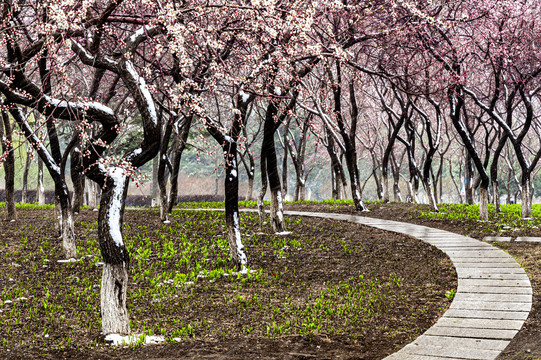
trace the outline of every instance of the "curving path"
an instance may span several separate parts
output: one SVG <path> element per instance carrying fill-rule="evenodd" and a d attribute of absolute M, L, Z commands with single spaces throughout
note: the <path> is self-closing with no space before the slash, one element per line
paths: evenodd
<path fill-rule="evenodd" d="M 532 289 L 527 275 L 517 262 L 509 255 L 503 251 L 486 243 L 464 236 L 445 231 L 418 225 L 346 214 L 316 213 L 293 211 L 285 211 L 286 215 L 305 216 L 344 220 L 385 230 L 413 236 L 437 247 L 449 256 L 456 269 L 458 277 L 458 289 L 451 305 L 438 322 L 415 340 L 397 352 L 385 358 L 386 360 L 471 359 L 488 360 L 495 359 L 506 347 L 522 326 L 528 316 L 532 306 Z"/>

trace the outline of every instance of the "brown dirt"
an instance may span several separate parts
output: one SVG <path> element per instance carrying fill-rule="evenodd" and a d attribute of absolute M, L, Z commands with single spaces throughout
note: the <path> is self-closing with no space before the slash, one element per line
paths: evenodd
<path fill-rule="evenodd" d="M 438 220 L 419 218 L 419 213 L 429 211 L 428 205 L 419 205 L 391 202 L 385 204 L 379 203 L 368 203 L 370 212 L 357 214 L 352 205 L 329 206 L 331 205 L 297 204 L 286 205 L 286 210 L 333 212 L 345 213 L 412 223 L 441 229 L 476 238 L 481 240 L 486 236 L 509 236 L 513 237 L 524 236 L 541 237 L 541 229 L 529 227 L 503 229 L 490 222 L 481 222 L 472 220 L 462 221 L 439 219 Z M 541 359 L 541 244 L 537 243 L 511 242 L 494 242 L 492 244 L 510 253 L 525 269 L 530 279 L 533 290 L 533 308 L 523 327 L 505 350 L 498 358 L 498 360 L 536 360 Z"/>
<path fill-rule="evenodd" d="M 241 284 L 230 277 L 217 279 L 213 282 L 198 279 L 189 290 L 174 290 L 158 304 L 150 295 L 134 301 L 138 290 L 149 294 L 153 291 L 152 277 L 168 271 L 188 272 L 196 263 L 180 263 L 176 257 L 160 263 L 160 249 L 156 248 L 165 235 L 176 241 L 178 234 L 187 233 L 190 239 L 205 239 L 209 247 L 209 270 L 223 267 L 224 252 L 213 244 L 224 232 L 223 224 L 215 223 L 216 215 L 196 213 L 186 217 L 174 218 L 169 226 L 162 226 L 155 211 L 127 211 L 125 223 L 125 241 L 133 243 L 131 273 L 132 278 L 148 268 L 150 274 L 129 285 L 130 317 L 134 322 L 132 331 L 140 332 L 151 327 L 170 332 L 180 325 L 204 320 L 205 324 L 178 343 L 126 348 L 113 348 L 99 341 L 99 288 L 100 268 L 92 261 L 99 261 L 99 253 L 94 253 L 94 259 L 74 264 L 57 265 L 56 260 L 62 258 L 52 224 L 53 215 L 51 210 L 20 210 L 18 222 L 3 224 L 0 257 L 0 284 L 7 292 L 18 286 L 27 288 L 32 294 L 26 303 L 20 302 L 2 306 L 0 336 L 4 343 L 0 357 L 8 359 L 177 359 L 380 359 L 409 343 L 437 320 L 449 304 L 446 292 L 456 288 L 456 276 L 448 258 L 439 251 L 413 238 L 339 221 L 290 218 L 287 225 L 292 234 L 284 237 L 260 234 L 255 216 L 243 216 L 244 239 L 252 268 L 261 270 L 261 282 Z M 373 308 L 373 314 L 357 320 L 354 313 L 341 316 L 316 311 L 315 300 L 325 294 L 327 300 L 333 299 L 333 288 L 346 293 L 375 283 L 379 294 L 373 303 L 362 303 L 358 309 Z M 96 213 L 84 211 L 76 217 L 80 254 L 91 253 L 96 245 Z M 138 269 L 136 250 L 144 247 L 145 242 L 153 247 L 152 255 Z M 301 331 L 306 312 L 312 311 L 320 328 L 306 332 Z M 283 334 L 265 332 L 266 326 L 288 320 L 293 325 Z M 259 298 L 255 304 L 239 307 L 239 303 L 224 302 L 224 297 L 230 299 L 236 296 Z M 56 307 L 42 308 L 46 290 Z M 284 298 L 301 309 L 296 313 L 284 306 Z M 334 302 L 325 309 L 334 310 L 341 305 Z M 48 268 L 41 268 L 45 257 L 50 261 Z M 89 301 L 79 300 L 77 294 L 85 294 Z M 22 237 L 27 238 L 27 244 L 22 246 Z M 72 339 L 71 343 L 62 342 L 67 337 Z M 291 244 L 301 243 L 300 250 Z M 353 297 L 351 306 L 357 306 Z"/>

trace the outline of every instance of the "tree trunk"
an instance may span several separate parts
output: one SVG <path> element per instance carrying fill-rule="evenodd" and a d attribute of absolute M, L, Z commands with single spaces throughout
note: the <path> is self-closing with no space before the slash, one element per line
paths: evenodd
<path fill-rule="evenodd" d="M 67 184 L 61 179 L 57 179 L 55 182 L 55 210 L 58 211 L 58 219 L 60 231 L 62 239 L 62 244 L 65 256 L 68 259 L 77 257 L 77 251 L 75 241 L 74 225 L 72 216 L 72 212 Z"/>
<path fill-rule="evenodd" d="M 383 190 L 383 201 L 385 202 L 389 202 L 390 197 L 389 196 L 389 183 L 388 174 L 389 173 L 385 172 L 383 174 L 382 172 Z"/>
<path fill-rule="evenodd" d="M 266 162 L 265 157 L 261 156 L 260 162 L 261 182 L 261 188 L 257 200 L 257 205 L 260 227 L 261 229 L 266 219 L 264 207 L 265 207 L 264 202 L 264 198 L 266 194 L 268 183 L 267 177 Z"/>
<path fill-rule="evenodd" d="M 101 287 L 101 307 L 102 333 L 107 334 L 115 333 L 120 334 L 128 334 L 130 330 L 128 313 L 126 303 L 128 280 L 129 256 L 124 244 L 122 236 L 122 228 L 123 216 L 128 185 L 128 178 L 120 174 L 122 170 L 116 169 L 110 173 L 111 176 L 107 179 L 106 186 L 102 193 L 98 217 L 98 236 L 104 263 Z"/>
<path fill-rule="evenodd" d="M 435 198 L 433 191 L 432 186 L 429 179 L 424 179 L 423 182 L 423 186 L 427 196 L 429 204 L 431 210 L 437 212 L 438 210 L 437 204 Z"/>
<path fill-rule="evenodd" d="M 158 181 L 159 193 L 160 218 L 163 223 L 169 223 L 168 214 L 169 202 L 168 204 L 167 183 L 168 176 L 167 172 L 168 168 L 169 160 L 167 156 L 167 151 L 173 128 L 173 125 L 171 121 L 168 121 L 165 127 L 165 130 L 162 137 L 160 145 L 160 151 L 157 156 L 159 158 L 158 173 L 157 177 Z"/>
<path fill-rule="evenodd" d="M 36 198 L 39 206 L 40 205 L 45 205 L 45 192 L 43 174 L 43 161 L 38 156 L 38 177 L 37 181 Z"/>
<path fill-rule="evenodd" d="M 531 188 L 529 172 L 528 174 L 523 173 L 522 175 L 521 188 L 522 218 L 531 218 L 532 203 L 531 200 L 532 199 L 531 192 Z"/>
<path fill-rule="evenodd" d="M 5 158 L 3 162 L 5 174 L 5 196 L 7 215 L 7 220 L 12 221 L 16 221 L 15 196 L 14 198 L 15 186 L 15 158 L 13 149 L 12 134 L 12 128 L 9 120 L 9 116 L 6 111 L 2 111 L 2 116 L 1 116 L 3 124 L 0 124 L 0 137 L 2 140 L 2 148 Z"/>
<path fill-rule="evenodd" d="M 253 172 L 252 174 L 248 174 L 248 186 L 245 199 L 246 201 L 250 201 L 253 200 L 253 195 L 254 179 Z"/>
<path fill-rule="evenodd" d="M 489 196 L 488 188 L 482 187 L 480 187 L 480 201 L 479 205 L 480 213 L 480 219 L 483 220 L 488 220 L 488 194 Z"/>
<path fill-rule="evenodd" d="M 84 201 L 85 179 L 84 175 L 82 173 L 83 167 L 81 166 L 80 151 L 76 146 L 71 152 L 70 172 L 73 185 L 73 193 L 72 210 L 75 214 L 79 213 Z"/>
<path fill-rule="evenodd" d="M 492 181 L 493 199 L 494 209 L 495 213 L 500 213 L 501 211 L 501 207 L 499 191 L 499 182 L 497 179 L 493 179 Z"/>
<path fill-rule="evenodd" d="M 239 185 L 238 178 L 237 149 L 235 143 L 230 143 L 227 149 L 224 149 L 225 157 L 225 214 L 230 254 L 234 266 L 239 270 L 244 269 L 247 265 L 247 259 L 241 237 L 238 203 L 238 189 Z"/>
<path fill-rule="evenodd" d="M 475 203 L 474 198 L 474 196 L 473 191 L 474 193 L 473 184 L 473 172 L 471 156 L 467 153 L 466 157 L 465 176 L 465 185 L 466 203 L 471 205 Z"/>
<path fill-rule="evenodd" d="M 168 211 L 170 214 L 173 208 L 176 204 L 178 199 L 178 182 L 180 167 L 180 163 L 183 151 L 186 147 L 189 132 L 193 118 L 192 116 L 189 116 L 184 119 L 184 122 L 181 126 L 179 131 L 177 128 L 177 135 L 174 140 L 174 147 L 172 159 L 172 171 L 170 180 L 171 186 L 169 194 Z"/>
<path fill-rule="evenodd" d="M 281 187 L 279 175 L 274 137 L 276 129 L 275 119 L 277 112 L 276 105 L 271 101 L 268 106 L 264 126 L 264 131 L 261 152 L 262 161 L 265 161 L 265 168 L 271 195 L 270 219 L 271 227 L 274 232 L 281 232 L 285 231 L 285 226 L 283 220 L 283 201 L 281 193 L 282 185 Z"/>
<path fill-rule="evenodd" d="M 152 161 L 152 174 L 151 195 L 151 207 L 155 207 L 159 205 L 158 190 L 158 181 L 159 163 L 159 159 L 157 155 Z"/>
<path fill-rule="evenodd" d="M 30 155 L 30 149 L 28 149 L 26 157 L 25 165 L 22 182 L 22 197 L 21 202 L 24 203 L 28 203 L 28 176 L 32 160 L 31 156 Z"/>

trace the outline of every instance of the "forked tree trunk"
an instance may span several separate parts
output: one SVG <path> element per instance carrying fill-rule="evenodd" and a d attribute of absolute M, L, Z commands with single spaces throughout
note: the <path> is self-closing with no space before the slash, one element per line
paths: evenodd
<path fill-rule="evenodd" d="M 27 153 L 23 175 L 22 184 L 22 197 L 21 202 L 24 203 L 28 203 L 28 177 L 29 171 L 31 164 L 32 159 L 30 155 L 30 148 L 27 152 Z"/>
<path fill-rule="evenodd" d="M 122 228 L 123 216 L 128 185 L 128 177 L 119 174 L 124 170 L 114 169 L 107 180 L 105 188 L 102 193 L 98 217 L 98 235 L 101 252 L 104 262 L 101 287 L 101 306 L 102 334 L 128 334 L 130 330 L 128 311 L 126 306 L 128 279 L 129 256 L 122 239 Z"/>

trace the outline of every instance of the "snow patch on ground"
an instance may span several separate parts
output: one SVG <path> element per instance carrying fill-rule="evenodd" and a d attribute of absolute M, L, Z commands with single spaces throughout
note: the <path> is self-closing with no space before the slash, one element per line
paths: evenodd
<path fill-rule="evenodd" d="M 138 344 L 148 345 L 149 344 L 159 344 L 165 342 L 165 336 L 148 335 L 140 334 L 135 334 L 123 336 L 118 334 L 109 334 L 105 337 L 105 341 L 111 345 L 118 346 L 126 346 Z M 179 338 L 173 338 L 172 340 L 176 342 L 180 342 L 182 340 Z"/>
<path fill-rule="evenodd" d="M 289 235 L 292 233 L 289 231 L 285 231 L 281 232 L 276 232 L 275 235 Z"/>

